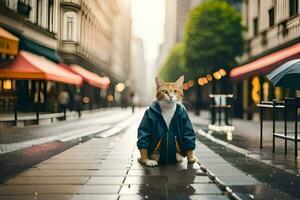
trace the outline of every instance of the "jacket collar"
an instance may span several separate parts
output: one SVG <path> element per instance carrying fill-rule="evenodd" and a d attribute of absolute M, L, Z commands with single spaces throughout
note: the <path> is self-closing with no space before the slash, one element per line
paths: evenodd
<path fill-rule="evenodd" d="M 159 104 L 158 101 L 155 100 L 150 106 L 150 110 L 152 110 L 157 113 L 157 114 L 162 115 L 161 113 L 161 109 Z M 174 114 L 174 117 L 183 113 L 184 108 L 183 105 L 182 105 L 178 103 L 176 105 L 176 110 Z"/>

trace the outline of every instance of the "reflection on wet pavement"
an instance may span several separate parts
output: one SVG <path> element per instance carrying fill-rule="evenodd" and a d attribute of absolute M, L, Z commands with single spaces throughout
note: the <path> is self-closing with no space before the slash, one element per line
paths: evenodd
<path fill-rule="evenodd" d="M 220 179 L 226 183 L 243 199 L 295 199 L 300 198 L 300 193 L 298 189 L 300 182 L 300 177 L 283 170 L 251 158 L 252 155 L 245 155 L 232 150 L 222 145 L 216 143 L 204 137 L 200 137 L 201 142 L 218 154 L 221 160 L 215 160 L 204 159 L 201 163 L 207 162 L 207 167 L 213 171 L 216 170 Z M 275 160 L 279 163 L 284 163 L 285 159 L 281 156 L 276 155 L 264 152 L 262 156 L 266 159 L 270 159 Z M 230 169 L 224 162 L 230 165 L 237 170 L 234 171 Z M 240 175 L 246 173 L 249 177 L 253 177 L 252 180 L 242 175 Z M 221 159 L 224 161 L 222 164 Z"/>
<path fill-rule="evenodd" d="M 99 199 L 122 199 L 188 199 L 221 200 L 228 199 L 224 192 L 213 182 L 208 178 L 207 174 L 203 173 L 198 164 L 187 164 L 186 160 L 179 164 L 170 165 L 151 168 L 140 165 L 137 161 L 139 153 L 136 147 L 136 124 L 125 133 L 108 138 L 95 138 L 84 143 L 75 146 L 32 167 L 26 171 L 0 185 L 0 200 L 17 199 L 51 199 L 55 200 L 66 199 L 80 200 Z"/>

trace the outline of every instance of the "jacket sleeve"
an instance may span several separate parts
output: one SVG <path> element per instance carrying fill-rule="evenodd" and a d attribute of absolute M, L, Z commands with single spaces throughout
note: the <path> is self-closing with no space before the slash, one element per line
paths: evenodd
<path fill-rule="evenodd" d="M 141 122 L 138 128 L 138 138 L 137 145 L 138 149 L 147 149 L 149 148 L 150 134 L 150 126 L 149 122 L 150 122 L 148 115 L 148 110 L 146 110 L 143 117 Z"/>
<path fill-rule="evenodd" d="M 184 109 L 183 129 L 182 140 L 182 147 L 181 147 L 183 152 L 185 153 L 187 151 L 196 149 L 195 148 L 195 144 L 196 136 L 191 122 L 188 116 L 188 115 Z"/>

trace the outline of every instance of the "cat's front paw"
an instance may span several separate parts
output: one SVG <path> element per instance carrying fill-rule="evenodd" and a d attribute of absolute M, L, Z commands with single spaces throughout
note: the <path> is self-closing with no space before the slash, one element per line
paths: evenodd
<path fill-rule="evenodd" d="M 182 162 L 184 158 L 181 154 L 177 153 L 176 154 L 176 158 L 177 162 Z"/>
<path fill-rule="evenodd" d="M 193 155 L 194 156 L 188 157 L 188 163 L 194 163 L 198 161 L 198 158 L 197 157 Z"/>
<path fill-rule="evenodd" d="M 144 163 L 146 166 L 153 167 L 158 165 L 158 162 L 155 160 L 151 160 L 147 159 L 149 160 L 144 161 Z"/>

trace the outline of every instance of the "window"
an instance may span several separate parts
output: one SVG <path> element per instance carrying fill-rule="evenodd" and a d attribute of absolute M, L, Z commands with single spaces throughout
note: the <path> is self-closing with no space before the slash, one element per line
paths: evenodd
<path fill-rule="evenodd" d="M 269 9 L 268 14 L 269 12 L 269 27 L 272 27 L 275 23 L 274 6 L 273 8 Z"/>
<path fill-rule="evenodd" d="M 42 0 L 37 0 L 36 5 L 36 23 L 41 26 L 42 22 Z"/>
<path fill-rule="evenodd" d="M 254 18 L 253 21 L 253 27 L 254 35 L 255 37 L 258 33 L 258 18 Z"/>
<path fill-rule="evenodd" d="M 53 20 L 54 22 L 53 17 L 54 12 L 53 9 L 53 0 L 48 0 L 48 30 L 51 32 L 53 32 Z"/>
<path fill-rule="evenodd" d="M 73 22 L 74 24 L 73 19 L 72 17 L 71 17 L 67 17 L 67 39 L 72 39 L 73 27 Z"/>
<path fill-rule="evenodd" d="M 294 15 L 298 14 L 298 8 L 299 2 L 298 1 L 300 0 L 289 0 L 289 12 L 290 16 L 294 16 Z"/>
<path fill-rule="evenodd" d="M 76 13 L 74 12 L 65 12 L 64 15 L 64 40 L 71 40 L 76 41 Z"/>
<path fill-rule="evenodd" d="M 282 36 L 285 37 L 289 34 L 289 29 L 287 27 L 287 21 L 283 21 L 281 24 L 281 28 Z"/>

